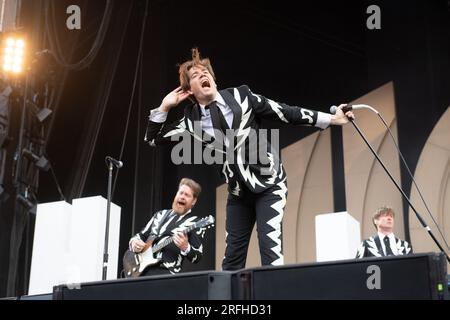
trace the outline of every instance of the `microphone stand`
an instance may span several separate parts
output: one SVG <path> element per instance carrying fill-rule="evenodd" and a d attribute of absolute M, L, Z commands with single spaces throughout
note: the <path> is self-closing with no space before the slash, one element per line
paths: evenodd
<path fill-rule="evenodd" d="M 104 244 L 103 265 L 103 269 L 102 280 L 106 280 L 107 274 L 108 259 L 109 259 L 108 251 L 109 231 L 110 213 L 111 201 L 112 179 L 113 164 L 112 161 L 108 161 L 107 165 L 108 171 L 108 181 L 107 202 L 107 213 L 106 218 L 105 237 Z"/>
<path fill-rule="evenodd" d="M 367 145 L 374 155 L 389 177 L 394 184 L 400 192 L 409 205 L 416 215 L 416 216 L 421 224 L 427 231 L 435 243 L 444 254 L 448 262 L 450 262 L 450 258 L 449 257 L 439 242 L 431 231 L 431 229 L 420 215 L 412 204 L 410 200 L 395 180 L 380 158 L 377 154 L 364 135 L 353 119 L 348 119 L 353 125 Z"/>

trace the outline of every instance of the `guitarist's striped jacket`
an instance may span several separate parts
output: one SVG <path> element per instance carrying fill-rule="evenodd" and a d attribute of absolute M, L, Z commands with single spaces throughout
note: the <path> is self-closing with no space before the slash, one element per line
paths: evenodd
<path fill-rule="evenodd" d="M 163 239 L 172 235 L 176 232 L 181 232 L 196 222 L 197 216 L 192 215 L 190 210 L 183 216 L 177 215 L 172 209 L 165 209 L 155 213 L 145 227 L 138 233 L 130 239 L 130 250 L 132 250 L 131 243 L 133 239 L 139 239 L 145 242 L 151 237 L 155 239 L 153 243 L 157 243 L 161 239 Z M 182 265 L 185 258 L 194 263 L 200 262 L 203 252 L 203 246 L 199 237 L 204 237 L 205 229 L 201 228 L 193 231 L 188 234 L 190 248 L 188 248 L 187 252 L 182 252 L 174 243 L 168 244 L 163 250 L 156 254 L 156 258 L 161 259 L 161 266 L 169 270 L 171 274 L 179 273 L 182 269 Z"/>

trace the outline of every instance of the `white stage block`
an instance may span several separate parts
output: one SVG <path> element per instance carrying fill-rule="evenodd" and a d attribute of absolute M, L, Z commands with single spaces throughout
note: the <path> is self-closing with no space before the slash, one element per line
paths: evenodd
<path fill-rule="evenodd" d="M 52 293 L 54 286 L 62 284 L 70 284 L 76 287 L 80 282 L 97 281 L 102 280 L 104 244 L 106 221 L 107 200 L 100 196 L 74 199 L 72 205 L 65 202 L 58 202 L 39 204 L 37 208 L 33 247 L 28 295 Z M 117 274 L 119 253 L 120 221 L 120 207 L 112 203 L 111 205 L 108 249 L 109 259 L 107 279 L 117 279 Z"/>
<path fill-rule="evenodd" d="M 69 236 L 68 232 L 71 216 L 71 205 L 63 201 L 36 205 L 37 206 L 32 257 L 28 295 L 47 293 L 52 293 L 54 285 L 66 283 L 68 279 L 67 268 L 67 264 L 69 241 Z"/>
<path fill-rule="evenodd" d="M 107 200 L 100 196 L 72 200 L 73 212 L 71 223 L 72 227 L 71 229 L 72 233 L 70 246 L 71 254 L 71 265 L 75 277 L 79 273 L 80 282 L 95 281 L 102 280 L 104 244 L 106 220 Z M 111 206 L 110 219 L 108 252 L 109 256 L 109 263 L 107 271 L 107 279 L 116 279 L 117 277 L 120 228 L 120 207 L 112 203 Z"/>
<path fill-rule="evenodd" d="M 339 212 L 337 213 L 323 214 L 315 216 L 316 232 L 316 253 L 317 261 L 329 261 L 355 258 L 359 244 L 361 240 L 360 235 L 360 223 L 346 212 Z"/>

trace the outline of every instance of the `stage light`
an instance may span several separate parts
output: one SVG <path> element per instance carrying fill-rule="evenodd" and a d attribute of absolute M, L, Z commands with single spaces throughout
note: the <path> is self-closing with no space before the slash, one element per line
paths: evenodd
<path fill-rule="evenodd" d="M 23 70 L 24 54 L 25 43 L 23 39 L 18 38 L 8 37 L 4 43 L 3 58 L 3 69 L 5 72 L 9 72 L 17 74 Z"/>
<path fill-rule="evenodd" d="M 42 170 L 44 171 L 48 171 L 50 167 L 50 162 L 43 156 L 38 156 L 29 150 L 27 149 L 23 149 L 22 154 L 29 159 L 33 161 L 36 166 L 37 167 Z"/>

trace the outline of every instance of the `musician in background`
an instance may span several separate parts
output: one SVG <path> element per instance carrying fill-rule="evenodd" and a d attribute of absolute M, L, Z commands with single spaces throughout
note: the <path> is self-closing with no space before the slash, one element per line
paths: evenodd
<path fill-rule="evenodd" d="M 153 238 L 163 238 L 166 236 L 173 236 L 173 242 L 154 255 L 161 260 L 159 264 L 148 267 L 140 276 L 146 276 L 164 274 L 174 274 L 181 271 L 183 262 L 185 258 L 193 263 L 199 262 L 202 256 L 203 247 L 199 237 L 199 235 L 203 236 L 204 230 L 194 230 L 186 235 L 181 231 L 194 224 L 197 217 L 191 214 L 191 210 L 195 204 L 201 191 L 201 186 L 193 180 L 188 178 L 184 178 L 179 182 L 179 187 L 172 204 L 172 209 L 168 209 L 159 211 L 154 214 L 143 230 L 130 239 L 129 244 L 130 250 L 136 253 L 141 252 L 144 248 L 148 239 Z"/>
<path fill-rule="evenodd" d="M 377 234 L 363 241 L 360 246 L 357 252 L 356 258 L 379 257 L 397 255 L 405 255 L 413 253 L 411 245 L 408 242 L 395 237 L 394 232 L 394 222 L 395 214 L 393 209 L 386 206 L 384 206 L 377 209 L 373 214 L 372 221 L 377 230 Z"/>

